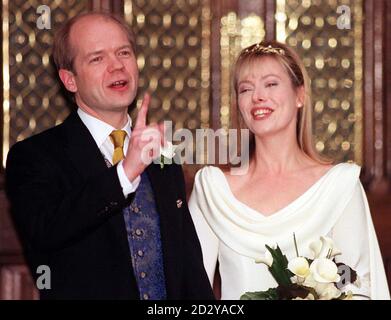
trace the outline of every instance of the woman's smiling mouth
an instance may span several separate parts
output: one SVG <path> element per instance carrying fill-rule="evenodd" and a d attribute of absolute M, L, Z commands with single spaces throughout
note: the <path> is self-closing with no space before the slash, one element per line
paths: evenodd
<path fill-rule="evenodd" d="M 254 120 L 262 120 L 268 118 L 274 111 L 274 110 L 268 107 L 259 107 L 251 109 L 251 114 Z"/>

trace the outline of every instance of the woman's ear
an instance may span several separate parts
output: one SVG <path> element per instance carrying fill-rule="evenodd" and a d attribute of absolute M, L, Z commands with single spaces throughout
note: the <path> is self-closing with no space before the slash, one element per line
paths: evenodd
<path fill-rule="evenodd" d="M 305 96 L 305 90 L 304 86 L 301 86 L 297 88 L 296 97 L 296 105 L 299 109 L 300 108 L 304 106 Z"/>
<path fill-rule="evenodd" d="M 60 69 L 59 72 L 59 76 L 62 82 L 67 90 L 73 93 L 77 92 L 77 86 L 73 72 L 65 69 Z"/>

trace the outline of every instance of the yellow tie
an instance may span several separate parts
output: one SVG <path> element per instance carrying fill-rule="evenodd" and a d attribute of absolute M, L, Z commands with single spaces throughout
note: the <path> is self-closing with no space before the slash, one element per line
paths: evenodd
<path fill-rule="evenodd" d="M 126 135 L 126 131 L 122 130 L 113 130 L 111 134 L 110 133 L 110 138 L 114 146 L 114 151 L 112 160 L 114 165 L 116 164 L 124 158 L 123 148 L 124 142 Z"/>

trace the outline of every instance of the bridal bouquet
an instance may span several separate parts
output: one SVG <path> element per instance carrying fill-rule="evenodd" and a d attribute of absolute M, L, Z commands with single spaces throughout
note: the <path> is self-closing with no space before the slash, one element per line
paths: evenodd
<path fill-rule="evenodd" d="M 241 296 L 241 300 L 325 300 L 340 299 L 338 300 L 352 299 L 355 295 L 351 291 L 343 292 L 342 289 L 349 283 L 359 286 L 357 274 L 353 269 L 342 263 L 336 263 L 334 257 L 341 253 L 334 245 L 332 239 L 323 236 L 318 240 L 311 243 L 310 248 L 314 257 L 310 259 L 299 255 L 295 235 L 294 236 L 294 242 L 297 256 L 289 261 L 278 246 L 274 249 L 266 245 L 267 252 L 263 258 L 256 260 L 257 263 L 263 263 L 267 265 L 270 272 L 278 284 L 277 288 L 271 288 L 266 291 L 254 292 L 247 292 Z"/>

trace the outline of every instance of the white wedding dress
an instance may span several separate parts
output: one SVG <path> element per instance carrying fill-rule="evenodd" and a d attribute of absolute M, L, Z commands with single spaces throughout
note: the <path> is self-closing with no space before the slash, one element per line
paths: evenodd
<path fill-rule="evenodd" d="M 303 194 L 284 208 L 269 216 L 265 216 L 241 202 L 234 196 L 224 174 L 219 168 L 208 166 L 197 172 L 193 191 L 189 201 L 189 207 L 202 248 L 204 264 L 210 281 L 212 284 L 217 261 L 221 278 L 221 299 L 239 299 L 242 294 L 248 291 L 262 291 L 277 285 L 266 265 L 255 263 L 255 259 L 265 254 L 265 244 L 273 245 L 278 244 L 284 254 L 290 259 L 296 256 L 292 234 L 295 233 L 299 249 L 300 255 L 311 256 L 308 245 L 323 235 L 332 238 L 336 246 L 342 253 L 335 260 L 345 263 L 358 272 L 361 284 L 360 288 L 352 285 L 343 289 L 370 296 L 373 299 L 390 299 L 383 263 L 378 244 L 365 193 L 359 179 L 360 167 L 353 164 L 342 163 L 333 167 Z"/>

